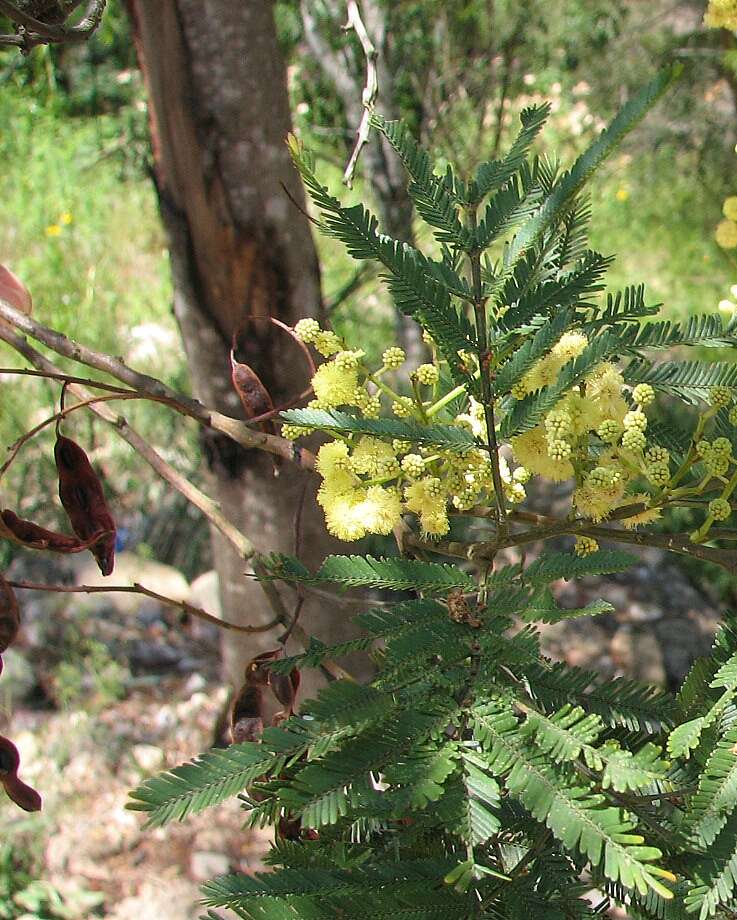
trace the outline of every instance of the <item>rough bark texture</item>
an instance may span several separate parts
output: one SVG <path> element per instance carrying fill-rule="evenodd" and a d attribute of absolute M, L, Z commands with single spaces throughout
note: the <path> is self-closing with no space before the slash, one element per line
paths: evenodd
<path fill-rule="evenodd" d="M 319 270 L 308 223 L 286 196 L 282 183 L 298 202 L 304 198 L 284 142 L 290 122 L 284 65 L 276 39 L 270 0 L 128 0 L 133 16 L 138 52 L 148 88 L 156 183 L 164 222 L 169 238 L 175 293 L 174 310 L 179 321 L 195 394 L 206 403 L 232 415 L 240 415 L 240 404 L 230 384 L 229 350 L 233 334 L 239 335 L 240 358 L 253 367 L 270 391 L 276 404 L 304 388 L 306 371 L 288 338 L 266 322 L 246 319 L 272 315 L 291 325 L 299 316 L 316 315 L 320 304 Z M 287 468 L 276 478 L 271 459 L 257 451 L 245 451 L 227 439 L 207 437 L 204 444 L 212 474 L 211 490 L 223 508 L 261 551 L 294 551 L 294 517 L 304 485 L 303 475 Z M 255 581 L 243 575 L 248 567 L 218 535 L 213 538 L 225 616 L 243 622 L 263 622 L 272 616 Z M 334 550 L 314 503 L 314 483 L 309 482 L 302 520 L 303 560 L 316 564 L 329 550 Z M 274 643 L 275 633 L 224 639 L 225 672 L 235 684 L 241 679 L 243 660 Z M 333 629 L 330 607 L 323 601 L 305 605 L 302 619 L 319 634 Z"/>

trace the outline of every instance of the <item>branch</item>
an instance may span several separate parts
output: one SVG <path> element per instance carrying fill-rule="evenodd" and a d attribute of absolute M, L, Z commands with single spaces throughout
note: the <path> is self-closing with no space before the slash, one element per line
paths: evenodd
<path fill-rule="evenodd" d="M 268 623 L 256 626 L 235 624 L 229 621 L 223 620 L 194 605 L 165 596 L 151 590 L 138 583 L 131 586 L 118 585 L 90 586 L 86 585 L 76 586 L 48 585 L 24 581 L 10 581 L 6 582 L 12 587 L 18 589 L 36 590 L 57 593 L 82 593 L 86 594 L 107 593 L 130 593 L 137 594 L 151 598 L 169 606 L 177 608 L 188 614 L 214 624 L 224 629 L 249 633 L 265 632 L 277 625 L 279 621 L 276 617 Z"/>
<path fill-rule="evenodd" d="M 92 412 L 111 425 L 114 429 L 154 470 L 174 487 L 210 521 L 234 546 L 243 559 L 250 559 L 256 576 L 275 614 L 274 620 L 269 624 L 269 629 L 278 623 L 288 628 L 292 625 L 290 617 L 272 581 L 264 577 L 265 572 L 260 565 L 260 557 L 250 540 L 235 527 L 221 512 L 214 502 L 165 461 L 145 439 L 129 426 L 125 418 L 109 409 L 107 405 L 92 403 L 89 408 Z M 48 375 L 63 376 L 54 365 L 23 338 L 0 324 L 0 338 L 9 344 L 39 370 Z M 351 675 L 335 662 L 326 659 L 322 664 L 323 671 L 332 679 L 353 679 Z M 295 624 L 292 630 L 293 636 L 305 649 L 309 647 L 309 637 L 300 624 Z M 0 314 L 14 323 L 16 316 L 24 316 L 0 299 Z M 90 393 L 80 384 L 70 383 L 69 390 L 84 400 L 92 398 Z M 160 382 L 150 378 L 157 386 L 165 387 Z M 111 362 L 125 366 L 116 359 L 110 358 Z M 66 341 L 69 346 L 74 346 L 63 336 L 58 336 Z M 292 443 L 280 438 L 273 438 L 288 444 Z M 137 373 L 128 369 L 132 375 Z"/>
<path fill-rule="evenodd" d="M 175 488 L 207 517 L 210 522 L 229 540 L 244 559 L 250 559 L 255 553 L 253 545 L 220 511 L 215 503 L 168 463 L 139 433 L 132 429 L 125 418 L 104 405 L 90 404 L 90 411 L 110 424 L 116 431 L 158 474 Z M 36 368 L 50 374 L 58 374 L 59 370 L 39 352 L 27 343 L 25 339 L 0 324 L 0 338 L 12 346 Z M 79 384 L 69 384 L 69 390 L 84 400 L 92 399 L 92 394 Z M 0 300 L 0 312 L 4 308 Z"/>
<path fill-rule="evenodd" d="M 15 36 L 0 35 L 0 44 L 11 44 L 19 46 L 25 54 L 39 44 L 56 44 L 80 42 L 86 41 L 99 26 L 108 0 L 90 0 L 83 17 L 77 25 L 69 27 L 63 24 L 47 23 L 25 13 L 8 0 L 0 0 L 0 11 L 19 26 L 19 34 Z M 80 3 L 74 3 L 75 8 Z"/>
<path fill-rule="evenodd" d="M 161 403 L 211 429 L 225 434 L 245 448 L 260 449 L 279 456 L 307 469 L 314 469 L 314 456 L 305 449 L 284 438 L 251 429 L 247 423 L 207 408 L 200 402 L 174 390 L 152 376 L 135 371 L 118 358 L 94 350 L 72 340 L 66 336 L 41 324 L 16 309 L 4 298 L 0 297 L 0 316 L 17 329 L 44 344 L 59 355 L 106 373 L 153 400 Z M 0 337 L 22 354 L 24 353 L 18 343 L 22 340 L 0 324 Z M 58 369 L 49 365 L 53 373 L 59 374 Z"/>
<path fill-rule="evenodd" d="M 127 395 L 119 394 L 110 394 L 103 396 L 97 396 L 83 400 L 65 408 L 44 420 L 22 435 L 9 449 L 10 455 L 0 468 L 0 479 L 5 474 L 14 461 L 25 444 L 45 428 L 64 418 L 76 410 L 103 402 L 122 399 L 138 399 L 145 398 L 134 392 Z"/>
<path fill-rule="evenodd" d="M 377 98 L 379 89 L 376 62 L 378 53 L 369 36 L 361 17 L 359 6 L 356 0 L 349 0 L 347 5 L 348 19 L 344 30 L 353 29 L 356 33 L 366 58 L 366 80 L 362 95 L 363 114 L 356 132 L 356 142 L 343 175 L 343 182 L 348 188 L 352 188 L 355 171 L 360 153 L 368 141 L 370 127 L 369 123 L 370 113 Z"/>

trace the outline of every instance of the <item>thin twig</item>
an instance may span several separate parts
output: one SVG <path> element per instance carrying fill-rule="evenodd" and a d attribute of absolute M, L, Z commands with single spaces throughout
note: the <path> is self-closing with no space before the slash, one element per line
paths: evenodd
<path fill-rule="evenodd" d="M 174 390 L 155 377 L 135 371 L 119 359 L 96 351 L 72 340 L 64 335 L 41 324 L 16 309 L 4 298 L 0 297 L 0 318 L 7 320 L 12 326 L 47 346 L 59 355 L 106 373 L 153 400 L 164 404 L 204 426 L 225 434 L 244 447 L 260 449 L 282 457 L 306 469 L 314 468 L 314 454 L 282 437 L 254 430 L 243 421 L 209 409 L 200 402 Z M 19 343 L 22 338 L 0 324 L 0 338 L 22 353 Z"/>
<path fill-rule="evenodd" d="M 197 618 L 204 620 L 224 629 L 249 633 L 265 632 L 277 625 L 279 621 L 276 617 L 268 623 L 256 626 L 235 624 L 217 617 L 200 608 L 185 601 L 179 601 L 148 589 L 139 583 L 135 583 L 131 586 L 117 585 L 89 586 L 90 585 L 74 586 L 50 585 L 24 581 L 18 581 L 8 580 L 7 584 L 16 589 L 20 589 L 44 591 L 54 593 L 82 593 L 86 594 L 109 593 L 132 593 L 148 597 L 167 605 L 180 609 L 184 612 Z"/>
<path fill-rule="evenodd" d="M 106 405 L 92 404 L 90 410 L 111 425 L 119 435 L 130 444 L 156 472 L 201 511 L 216 528 L 230 541 L 245 560 L 254 556 L 255 549 L 248 538 L 237 529 L 220 511 L 216 504 L 184 476 L 176 470 L 140 435 L 131 427 L 123 416 L 110 410 Z M 22 337 L 0 325 L 0 338 L 10 344 L 37 369 L 56 374 L 58 369 Z M 70 384 L 68 388 L 83 400 L 92 399 L 92 394 L 79 384 Z"/>
<path fill-rule="evenodd" d="M 360 9 L 356 0 L 349 0 L 347 7 L 348 18 L 344 29 L 355 31 L 361 45 L 366 61 L 366 80 L 362 94 L 362 104 L 364 108 L 360 122 L 356 132 L 356 139 L 354 147 L 344 172 L 342 181 L 348 188 L 352 188 L 355 171 L 361 151 L 368 141 L 370 126 L 370 115 L 378 94 L 379 89 L 376 62 L 378 53 L 369 36 L 361 17 Z"/>
<path fill-rule="evenodd" d="M 103 396 L 97 396 L 81 401 L 61 410 L 38 424 L 18 438 L 16 442 L 9 447 L 10 455 L 0 468 L 0 478 L 5 474 L 18 455 L 23 446 L 43 429 L 61 420 L 76 410 L 102 402 L 125 399 L 143 399 L 147 398 L 135 393 L 122 394 L 117 393 Z"/>
<path fill-rule="evenodd" d="M 84 15 L 78 24 L 70 27 L 64 24 L 46 23 L 24 12 L 7 0 L 0 0 L 0 11 L 18 25 L 20 34 L 16 36 L 1 36 L 2 44 L 16 44 L 26 53 L 36 46 L 42 44 L 60 44 L 86 41 L 100 25 L 107 0 L 90 0 Z"/>

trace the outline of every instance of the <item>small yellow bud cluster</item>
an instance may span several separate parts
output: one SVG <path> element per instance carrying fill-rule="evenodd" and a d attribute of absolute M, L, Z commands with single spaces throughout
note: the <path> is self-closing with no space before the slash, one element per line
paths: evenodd
<path fill-rule="evenodd" d="M 643 383 L 635 386 L 632 391 L 632 396 L 635 403 L 639 406 L 643 408 L 653 403 L 655 399 L 655 392 L 653 388 L 650 384 Z"/>
<path fill-rule="evenodd" d="M 585 536 L 577 536 L 575 540 L 574 551 L 577 556 L 582 557 L 588 556 L 598 551 L 599 545 L 597 541 L 593 538 Z"/>
<path fill-rule="evenodd" d="M 408 417 L 412 414 L 413 402 L 409 397 L 400 397 L 392 403 L 392 413 L 398 418 L 404 418 Z"/>
<path fill-rule="evenodd" d="M 302 426 L 289 424 L 283 424 L 281 428 L 281 436 L 292 441 L 304 436 L 309 433 L 309 429 Z"/>
<path fill-rule="evenodd" d="M 395 370 L 402 366 L 406 359 L 405 351 L 396 345 L 385 350 L 382 357 L 383 365 L 386 368 Z"/>
<path fill-rule="evenodd" d="M 420 384 L 427 386 L 435 386 L 439 381 L 439 369 L 433 364 L 423 364 L 418 367 L 415 372 L 415 377 Z"/>
<path fill-rule="evenodd" d="M 406 454 L 401 461 L 401 470 L 411 479 L 419 479 L 423 474 L 425 467 L 425 461 L 419 454 Z"/>
<path fill-rule="evenodd" d="M 728 500 L 721 498 L 716 498 L 709 502 L 708 509 L 709 513 L 716 521 L 721 522 L 725 521 L 731 516 L 731 506 Z"/>
<path fill-rule="evenodd" d="M 727 471 L 732 458 L 732 444 L 726 437 L 721 437 L 710 443 L 707 439 L 699 441 L 696 446 L 696 450 L 707 472 L 711 475 L 717 477 L 723 477 Z"/>
<path fill-rule="evenodd" d="M 730 388 L 725 386 L 715 386 L 710 388 L 709 395 L 709 401 L 711 406 L 718 409 L 729 407 L 732 403 L 732 392 Z"/>

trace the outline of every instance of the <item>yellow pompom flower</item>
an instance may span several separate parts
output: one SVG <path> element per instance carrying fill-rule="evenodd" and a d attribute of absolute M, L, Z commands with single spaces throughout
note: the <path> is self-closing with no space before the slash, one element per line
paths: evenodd
<path fill-rule="evenodd" d="M 737 196 L 728 196 L 723 203 L 723 213 L 726 218 L 733 221 L 737 221 Z"/>
<path fill-rule="evenodd" d="M 726 28 L 734 31 L 737 30 L 737 0 L 709 0 L 709 4 L 704 16 L 704 25 L 711 28 Z"/>
<path fill-rule="evenodd" d="M 628 529 L 633 529 L 639 526 L 646 525 L 652 523 L 660 518 L 662 513 L 661 508 L 647 508 L 637 514 L 628 517 L 621 520 L 622 525 Z M 640 503 L 647 504 L 650 497 L 643 493 L 638 493 L 627 496 L 626 500 L 620 503 L 623 505 L 638 504 Z"/>
<path fill-rule="evenodd" d="M 588 344 L 588 340 L 585 334 L 575 331 L 565 333 L 557 343 L 551 348 L 551 355 L 560 360 L 563 364 L 579 356 L 584 350 Z"/>
<path fill-rule="evenodd" d="M 563 366 L 569 361 L 580 355 L 588 343 L 587 337 L 582 332 L 569 332 L 564 334 L 547 355 L 540 359 L 515 385 L 512 390 L 512 395 L 519 400 L 529 393 L 534 392 L 555 382 Z"/>
<path fill-rule="evenodd" d="M 312 386 L 316 397 L 316 401 L 320 408 L 332 408 L 340 406 L 353 404 L 358 384 L 358 377 L 357 370 L 338 366 L 333 362 L 329 362 L 320 366 L 312 379 Z"/>
<path fill-rule="evenodd" d="M 407 486 L 405 490 L 406 509 L 419 515 L 422 530 L 425 535 L 434 537 L 441 536 L 448 532 L 449 524 L 446 508 L 446 497 L 437 479 L 433 477 L 426 477 Z"/>
<path fill-rule="evenodd" d="M 567 459 L 553 459 L 549 454 L 546 432 L 541 425 L 510 440 L 514 455 L 518 462 L 533 474 L 537 474 L 554 481 L 563 481 L 570 478 L 575 474 L 571 462 Z"/>
<path fill-rule="evenodd" d="M 737 222 L 728 219 L 724 219 L 718 223 L 715 232 L 715 239 L 720 248 L 729 249 L 737 248 Z"/>
<path fill-rule="evenodd" d="M 391 445 L 375 437 L 365 436 L 360 439 L 352 453 L 350 463 L 351 468 L 354 472 L 371 476 L 382 475 L 391 466 L 397 466 L 396 454 Z"/>
<path fill-rule="evenodd" d="M 622 395 L 624 380 L 621 374 L 615 366 L 608 362 L 604 362 L 595 369 L 588 377 L 586 383 L 586 397 L 595 401 L 602 413 L 602 418 L 610 418 L 621 423 L 629 408 Z"/>
<path fill-rule="evenodd" d="M 323 478 L 327 478 L 332 475 L 337 471 L 350 471 L 349 454 L 348 444 L 343 441 L 336 440 L 328 443 L 321 446 L 316 456 L 315 466 L 317 470 Z"/>
<path fill-rule="evenodd" d="M 356 508 L 356 512 L 362 516 L 367 532 L 383 535 L 389 535 L 401 519 L 402 504 L 399 494 L 396 489 L 375 485 L 368 488 L 364 498 Z"/>

